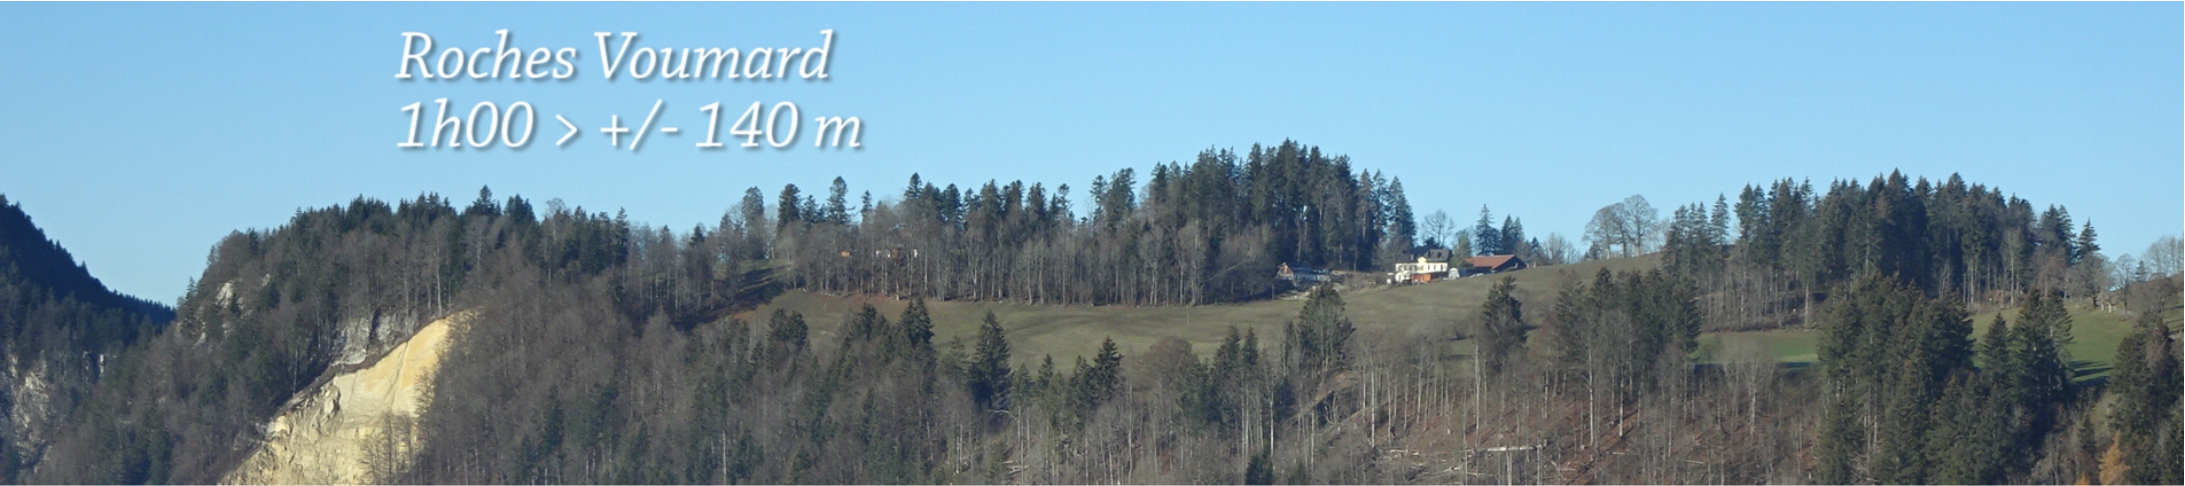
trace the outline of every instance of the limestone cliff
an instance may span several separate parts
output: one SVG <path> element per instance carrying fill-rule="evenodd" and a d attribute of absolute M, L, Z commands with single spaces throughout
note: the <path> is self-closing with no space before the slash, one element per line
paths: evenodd
<path fill-rule="evenodd" d="M 432 379 L 460 316 L 433 321 L 368 365 L 339 372 L 316 388 L 301 393 L 266 425 L 266 440 L 240 465 L 223 479 L 224 484 L 357 484 L 377 482 L 391 461 L 414 445 L 413 424 L 430 399 Z"/>

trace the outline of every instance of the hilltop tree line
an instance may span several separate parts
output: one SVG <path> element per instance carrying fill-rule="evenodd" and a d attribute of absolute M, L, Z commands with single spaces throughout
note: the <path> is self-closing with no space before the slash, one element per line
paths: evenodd
<path fill-rule="evenodd" d="M 793 286 L 829 292 L 852 292 L 958 300 L 1002 300 L 1046 304 L 1109 304 L 1166 305 L 1240 301 L 1276 292 L 1273 276 L 1280 264 L 1331 270 L 1371 270 L 1405 258 L 1413 250 L 1417 227 L 1400 180 L 1353 168 L 1349 158 L 1288 141 L 1273 147 L 1255 146 L 1242 155 L 1228 150 L 1205 150 L 1190 164 L 1159 164 L 1147 176 L 1127 168 L 1092 181 L 1083 218 L 1074 215 L 1069 186 L 988 182 L 975 189 L 937 186 L 914 175 L 897 199 L 876 201 L 866 192 L 852 208 L 846 183 L 838 177 L 821 201 L 790 184 L 775 197 L 771 239 L 762 252 L 789 265 L 783 280 Z M 733 213 L 749 228 L 765 225 L 765 199 L 754 188 Z"/>
<path fill-rule="evenodd" d="M 1698 284 L 1708 296 L 1704 309 L 1716 325 L 1728 327 L 1773 327 L 1811 320 L 1816 303 L 1862 274 L 1887 275 L 1929 296 L 1953 295 L 1965 304 L 2015 305 L 2036 291 L 2056 288 L 2077 299 L 2110 290 L 2109 272 L 2091 222 L 2075 223 L 2066 208 L 2053 205 L 2037 212 L 2032 203 L 1954 175 L 1939 184 L 1893 172 L 1863 185 L 1846 179 L 1832 183 L 1825 194 L 1817 194 L 1811 184 L 1784 179 L 1765 186 L 1746 186 L 1734 203 L 1721 197 L 1710 207 L 1697 203 L 1679 208 L 1663 231 L 1664 267 Z"/>
<path fill-rule="evenodd" d="M 9 354 L 24 356 L 67 349 L 100 350 L 111 345 L 126 345 L 153 330 L 145 325 L 171 321 L 174 311 L 167 305 L 113 292 L 105 287 L 56 242 L 49 240 L 20 206 L 0 194 L 0 273 L 1 305 L 8 305 L 0 314 L 7 316 L 6 341 Z M 32 318 L 31 314 L 48 312 L 69 315 L 73 317 Z M 56 326 L 36 326 L 31 323 L 50 323 Z"/>

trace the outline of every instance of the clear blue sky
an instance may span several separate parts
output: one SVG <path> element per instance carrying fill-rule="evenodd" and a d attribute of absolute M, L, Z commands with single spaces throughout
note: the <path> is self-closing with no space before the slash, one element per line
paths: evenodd
<path fill-rule="evenodd" d="M 603 211 L 625 208 L 633 219 L 682 229 L 716 221 L 746 187 L 820 189 L 840 174 L 857 190 L 894 195 L 914 171 L 931 180 L 967 184 L 993 179 L 1072 184 L 1079 200 L 1095 174 L 1190 158 L 1201 149 L 1298 139 L 1402 179 L 1420 216 L 1439 208 L 1468 223 L 1482 205 L 1523 218 L 1530 233 L 1575 236 L 1595 208 L 1640 193 L 1664 210 L 1779 177 L 1863 180 L 1894 169 L 1938 179 L 1954 172 L 2094 222 L 2109 253 L 2138 252 L 2159 236 L 2185 231 L 2185 56 L 2180 3 L 1216 4 L 34 4 L 0 3 L 0 189 L 111 287 L 169 302 L 202 270 L 209 247 L 231 230 L 280 226 L 298 209 L 346 202 L 357 195 L 393 200 L 432 191 L 467 202 L 479 187 Z M 600 78 L 594 31 L 640 31 L 640 47 L 810 47 L 824 28 L 838 32 L 828 82 L 609 82 Z M 441 46 L 490 47 L 496 29 L 512 29 L 516 47 L 577 47 L 580 78 L 565 83 L 394 80 L 404 31 L 429 32 Z M 753 101 L 793 101 L 811 115 L 859 116 L 867 123 L 863 150 L 699 151 L 691 147 L 704 124 L 697 107 L 719 101 L 734 115 Z M 529 150 L 400 151 L 406 104 L 444 97 L 462 109 L 478 101 L 528 101 L 547 114 Z M 641 153 L 612 150 L 596 130 L 614 113 L 635 126 L 657 98 L 682 137 L 652 135 Z M 587 128 L 570 148 L 556 149 L 556 112 Z"/>

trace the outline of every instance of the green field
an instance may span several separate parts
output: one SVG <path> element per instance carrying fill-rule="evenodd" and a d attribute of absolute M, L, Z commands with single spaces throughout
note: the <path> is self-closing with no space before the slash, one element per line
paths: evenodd
<path fill-rule="evenodd" d="M 1704 358 L 1711 361 L 1720 360 L 1722 350 L 1739 341 L 1756 342 L 1778 361 L 1795 365 L 1807 365 L 1817 361 L 1816 344 L 1818 339 L 1814 332 L 1801 329 L 1782 329 L 1778 330 L 1703 333 L 1699 340 Z"/>
<path fill-rule="evenodd" d="M 1103 338 L 1113 338 L 1128 355 L 1140 352 L 1163 337 L 1176 337 L 1191 342 L 1200 354 L 1210 353 L 1231 326 L 1256 330 L 1265 348 L 1277 347 L 1282 324 L 1294 319 L 1304 302 L 1291 298 L 1235 304 L 1143 307 L 1121 306 L 1043 306 L 1011 303 L 929 302 L 938 342 L 973 335 L 985 313 L 992 311 L 1008 331 L 1018 364 L 1032 364 L 1050 353 L 1064 366 L 1080 355 L 1089 358 Z M 1471 318 L 1498 276 L 1456 279 L 1420 285 L 1355 287 L 1341 292 L 1349 314 L 1363 336 L 1408 339 L 1450 338 L 1458 323 Z M 817 340 L 832 340 L 845 315 L 869 303 L 893 320 L 909 302 L 887 297 L 828 295 L 793 290 L 737 317 L 760 323 L 777 307 L 805 314 Z M 2076 340 L 2065 347 L 2087 379 L 2105 375 L 2116 347 L 2132 324 L 2128 318 L 2075 301 L 2070 307 Z M 1740 341 L 1756 342 L 1779 361 L 1795 367 L 1815 363 L 1817 334 L 1807 329 L 1706 333 L 1701 336 L 1702 359 L 1717 360 L 1725 348 Z M 1529 269 L 1501 274 L 1517 278 L 1519 297 L 1533 307 L 1546 302 L 1560 278 L 1589 278 L 1600 269 L 1641 270 L 1658 266 L 1659 258 L 1650 256 Z M 1984 332 L 1996 312 L 1973 315 L 1975 339 Z M 2179 312 L 2173 309 L 2166 318 L 2174 329 L 2179 325 Z M 2017 319 L 2016 309 L 2006 309 L 2007 317 Z M 1527 308 L 1535 316 L 1543 310 Z"/>
<path fill-rule="evenodd" d="M 2074 300 L 2068 306 L 2073 322 L 2074 340 L 2064 347 L 2078 371 L 2080 379 L 2091 379 L 2106 376 L 2117 347 L 2134 326 L 2131 319 L 2124 315 L 2096 308 L 2083 300 Z M 1719 350 L 1736 341 L 1758 342 L 1780 361 L 1795 365 L 1807 365 L 1817 361 L 1816 344 L 1818 337 L 1814 332 L 1803 330 L 1770 330 L 1765 331 L 1710 333 L 1701 337 L 1703 349 Z M 2018 308 L 2011 308 L 1972 315 L 1974 340 L 1984 335 L 1998 313 L 2002 313 L 2013 322 L 2018 318 Z M 2181 320 L 2179 309 L 2172 309 L 2164 318 L 2172 329 L 2178 329 Z"/>
<path fill-rule="evenodd" d="M 2073 321 L 2072 332 L 2074 340 L 2063 347 L 2079 372 L 2079 378 L 2086 379 L 2106 376 L 2118 345 L 2135 328 L 2131 317 L 2097 308 L 2083 300 L 2074 300 L 2068 306 Z M 1998 312 L 2004 312 L 2005 318 L 2014 321 L 2018 318 L 2017 308 L 2005 311 L 1985 312 L 1974 316 L 1974 339 L 1984 335 Z M 2174 309 L 2164 316 L 2164 322 L 2176 330 L 2180 322 L 2178 312 Z"/>
<path fill-rule="evenodd" d="M 1142 307 L 1122 306 L 1039 306 L 1013 303 L 929 302 L 939 343 L 974 334 L 985 312 L 992 311 L 1003 324 L 1016 350 L 1013 357 L 1021 364 L 1036 363 L 1041 355 L 1053 354 L 1058 363 L 1066 365 L 1077 356 L 1091 356 L 1103 338 L 1113 338 L 1127 355 L 1140 352 L 1161 338 L 1174 336 L 1191 342 L 1200 354 L 1210 353 L 1231 326 L 1256 330 L 1265 348 L 1277 347 L 1283 323 L 1295 319 L 1304 301 L 1294 298 L 1219 305 Z M 1341 292 L 1349 315 L 1364 336 L 1385 335 L 1416 337 L 1447 337 L 1460 320 L 1475 315 L 1490 286 L 1503 275 L 1517 278 L 1519 297 L 1528 302 L 1547 300 L 1562 275 L 1590 279 L 1599 269 L 1624 270 L 1654 268 L 1659 258 L 1641 257 L 1520 270 L 1490 277 L 1470 277 L 1419 285 L 1355 287 Z M 869 303 L 893 320 L 909 302 L 885 297 L 826 295 L 792 290 L 738 317 L 760 323 L 777 307 L 805 314 L 816 340 L 831 340 L 845 315 Z"/>

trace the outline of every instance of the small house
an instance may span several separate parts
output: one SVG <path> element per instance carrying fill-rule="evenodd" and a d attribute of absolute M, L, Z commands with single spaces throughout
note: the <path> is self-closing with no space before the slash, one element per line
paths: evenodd
<path fill-rule="evenodd" d="M 1433 261 L 1429 256 L 1421 255 L 1413 262 L 1394 264 L 1392 280 L 1396 282 L 1404 282 L 1427 283 L 1438 279 L 1447 278 L 1449 269 L 1446 257 L 1441 261 Z"/>

